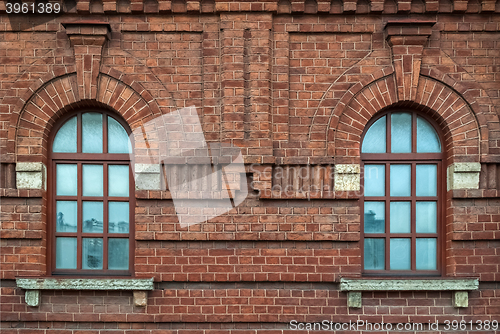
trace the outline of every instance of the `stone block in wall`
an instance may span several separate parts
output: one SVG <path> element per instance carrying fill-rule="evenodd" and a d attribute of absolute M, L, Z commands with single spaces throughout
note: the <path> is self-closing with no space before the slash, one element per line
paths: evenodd
<path fill-rule="evenodd" d="M 447 190 L 466 189 L 479 189 L 479 179 L 481 168 L 481 163 L 476 163 L 470 162 L 468 163 L 454 163 L 449 166 L 447 170 Z"/>
<path fill-rule="evenodd" d="M 16 185 L 17 189 L 41 189 L 46 190 L 46 167 L 44 163 L 38 162 L 26 162 L 22 163 L 20 162 L 16 164 Z"/>
<path fill-rule="evenodd" d="M 159 164 L 135 164 L 135 169 L 134 173 L 135 179 L 135 184 L 136 190 L 161 190 L 161 168 Z"/>
<path fill-rule="evenodd" d="M 337 164 L 335 166 L 334 187 L 335 191 L 360 191 L 360 164 Z"/>

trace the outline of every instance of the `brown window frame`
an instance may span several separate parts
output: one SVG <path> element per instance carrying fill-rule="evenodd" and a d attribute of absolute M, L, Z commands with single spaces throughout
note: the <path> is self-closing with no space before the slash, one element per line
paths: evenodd
<path fill-rule="evenodd" d="M 372 118 L 367 124 L 361 137 L 361 144 L 369 128 L 379 119 L 386 115 L 386 153 L 365 153 L 360 153 L 361 163 L 361 184 L 364 185 L 364 177 L 365 165 L 371 165 L 376 164 L 385 166 L 385 196 L 370 196 L 365 198 L 363 191 L 360 197 L 361 223 L 361 263 L 363 276 L 442 276 L 445 256 L 444 248 L 445 220 L 445 211 L 444 206 L 446 193 L 444 184 L 445 176 L 445 167 L 444 141 L 440 130 L 436 123 L 426 115 L 414 111 L 397 109 L 383 112 Z M 409 113 L 412 117 L 411 125 L 412 129 L 412 153 L 391 153 L 391 113 Z M 438 135 L 441 146 L 441 153 L 416 153 L 417 140 L 416 136 L 417 126 L 417 116 L 426 120 L 434 129 Z M 390 233 L 390 201 L 411 201 L 411 233 Z M 390 270 L 390 238 L 411 238 L 411 270 Z M 390 196 L 390 167 L 394 164 L 411 164 L 411 196 L 404 197 L 400 196 Z M 385 201 L 385 233 L 364 233 L 364 205 L 365 201 Z M 416 200 L 421 201 L 437 201 L 437 222 L 436 233 L 416 233 Z M 416 196 L 416 164 L 437 164 L 437 189 L 436 196 Z M 364 238 L 376 238 L 385 239 L 385 270 L 366 270 L 364 266 Z M 416 270 L 416 237 L 423 238 L 437 238 L 436 253 L 436 270 Z"/>
<path fill-rule="evenodd" d="M 135 241 L 135 230 L 134 226 L 135 208 L 134 181 L 130 155 L 119 153 L 107 153 L 108 145 L 108 115 L 116 121 L 126 130 L 128 135 L 132 134 L 128 124 L 113 112 L 99 109 L 86 109 L 66 115 L 57 121 L 50 135 L 48 148 L 49 158 L 48 189 L 48 233 L 48 269 L 50 275 L 81 276 L 94 276 L 133 277 L 135 272 L 134 267 Z M 103 164 L 103 196 L 93 197 L 85 196 L 85 201 L 103 201 L 103 233 L 82 233 L 82 205 L 84 198 L 82 194 L 82 169 L 83 164 Z M 82 153 L 82 115 L 89 112 L 103 114 L 102 126 L 103 130 L 103 153 Z M 106 224 L 108 217 L 107 205 L 108 201 L 129 201 L 129 233 L 108 233 Z M 107 270 L 108 254 L 108 238 L 129 238 L 129 270 Z M 52 148 L 56 134 L 67 121 L 76 116 L 77 118 L 77 153 L 52 153 Z M 77 196 L 56 196 L 56 164 L 77 164 Z M 56 269 L 56 237 L 77 237 L 77 269 Z M 57 200 L 68 200 L 77 201 L 78 213 L 77 232 L 56 232 L 56 223 L 57 217 L 56 206 Z M 108 167 L 110 165 L 129 165 L 129 197 L 108 197 Z M 96 238 L 103 238 L 103 269 L 96 270 L 92 269 L 82 269 L 82 241 L 83 237 Z M 132 141 L 132 151 L 134 146 Z"/>

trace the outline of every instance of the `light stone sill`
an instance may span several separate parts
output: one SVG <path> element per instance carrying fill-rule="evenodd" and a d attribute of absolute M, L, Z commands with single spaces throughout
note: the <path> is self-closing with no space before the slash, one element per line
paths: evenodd
<path fill-rule="evenodd" d="M 25 295 L 26 303 L 30 306 L 39 306 L 41 293 L 40 290 L 104 290 L 109 291 L 113 290 L 126 291 L 133 291 L 134 301 L 134 306 L 146 306 L 147 302 L 147 290 L 154 290 L 153 278 L 147 279 L 97 279 L 87 278 L 83 279 L 63 278 L 16 278 L 17 287 L 26 290 Z"/>
<path fill-rule="evenodd" d="M 357 308 L 361 308 L 362 304 L 361 291 L 453 291 L 453 306 L 458 308 L 463 307 L 468 307 L 468 291 L 477 290 L 479 286 L 479 280 L 474 278 L 454 279 L 363 279 L 353 279 L 341 278 L 340 283 L 340 290 L 348 292 L 348 307 Z"/>

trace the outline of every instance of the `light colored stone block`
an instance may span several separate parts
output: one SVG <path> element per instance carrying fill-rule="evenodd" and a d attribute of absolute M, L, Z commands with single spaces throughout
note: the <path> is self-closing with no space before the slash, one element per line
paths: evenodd
<path fill-rule="evenodd" d="M 398 280 L 388 279 L 351 279 L 341 278 L 340 285 L 340 290 L 343 291 L 451 291 L 477 290 L 479 285 L 478 279 L 425 279 L 402 279 Z"/>
<path fill-rule="evenodd" d="M 334 188 L 335 191 L 360 191 L 360 165 L 356 164 L 339 164 L 335 165 Z"/>
<path fill-rule="evenodd" d="M 143 307 L 147 305 L 147 290 L 154 290 L 153 278 L 147 279 L 81 279 L 63 278 L 59 279 L 51 278 L 17 278 L 16 283 L 18 288 L 25 289 L 25 300 L 28 306 L 39 306 L 41 293 L 40 290 L 118 290 L 133 291 L 134 301 L 134 305 Z"/>
<path fill-rule="evenodd" d="M 479 179 L 481 168 L 481 163 L 454 163 L 449 166 L 447 170 L 447 190 L 464 189 L 479 189 Z"/>
<path fill-rule="evenodd" d="M 457 308 L 464 308 L 468 307 L 468 292 L 466 291 L 455 291 L 453 294 L 453 306 Z"/>
<path fill-rule="evenodd" d="M 161 169 L 159 164 L 135 164 L 135 184 L 136 190 L 161 190 Z"/>
<path fill-rule="evenodd" d="M 75 279 L 67 278 L 63 279 L 49 278 L 17 278 L 16 281 L 17 287 L 29 290 L 153 290 L 153 278 L 147 279 Z"/>
<path fill-rule="evenodd" d="M 46 190 L 46 167 L 43 163 L 39 162 L 31 162 L 27 163 L 16 163 L 16 185 L 17 189 L 41 189 Z"/>
<path fill-rule="evenodd" d="M 40 302 L 40 290 L 26 290 L 25 294 L 25 298 L 26 304 L 30 306 L 35 307 L 39 306 Z"/>
<path fill-rule="evenodd" d="M 139 307 L 143 307 L 147 306 L 147 295 L 148 295 L 147 291 L 133 291 L 133 296 L 134 306 Z"/>
<path fill-rule="evenodd" d="M 351 291 L 353 292 L 348 292 L 348 307 L 353 308 L 361 308 L 362 306 L 362 294 L 361 292 L 357 292 Z"/>
<path fill-rule="evenodd" d="M 449 291 L 453 291 L 453 307 L 468 307 L 468 290 L 477 290 L 479 287 L 479 282 L 477 278 L 453 279 L 399 279 L 353 279 L 341 278 L 340 283 L 340 290 L 348 292 L 348 307 L 358 308 L 362 306 L 361 295 L 361 291 Z"/>

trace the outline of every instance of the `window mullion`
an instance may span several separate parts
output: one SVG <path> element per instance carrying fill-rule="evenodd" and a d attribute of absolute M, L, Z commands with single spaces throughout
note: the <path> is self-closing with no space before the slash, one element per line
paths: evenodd
<path fill-rule="evenodd" d="M 83 215 L 83 204 L 82 200 L 83 190 L 83 184 L 82 163 L 78 162 L 77 165 L 77 214 L 78 212 L 77 219 L 77 270 L 82 270 L 82 241 L 83 243 L 82 237 Z"/>
<path fill-rule="evenodd" d="M 104 172 L 103 183 L 103 196 L 104 194 L 103 201 L 103 211 L 104 209 L 103 216 L 103 270 L 108 270 L 108 235 L 109 219 L 108 215 L 109 211 L 108 194 L 108 185 L 109 187 L 108 174 L 109 172 L 108 163 L 105 162 L 103 165 Z M 130 226 L 130 220 L 129 223 Z"/>

